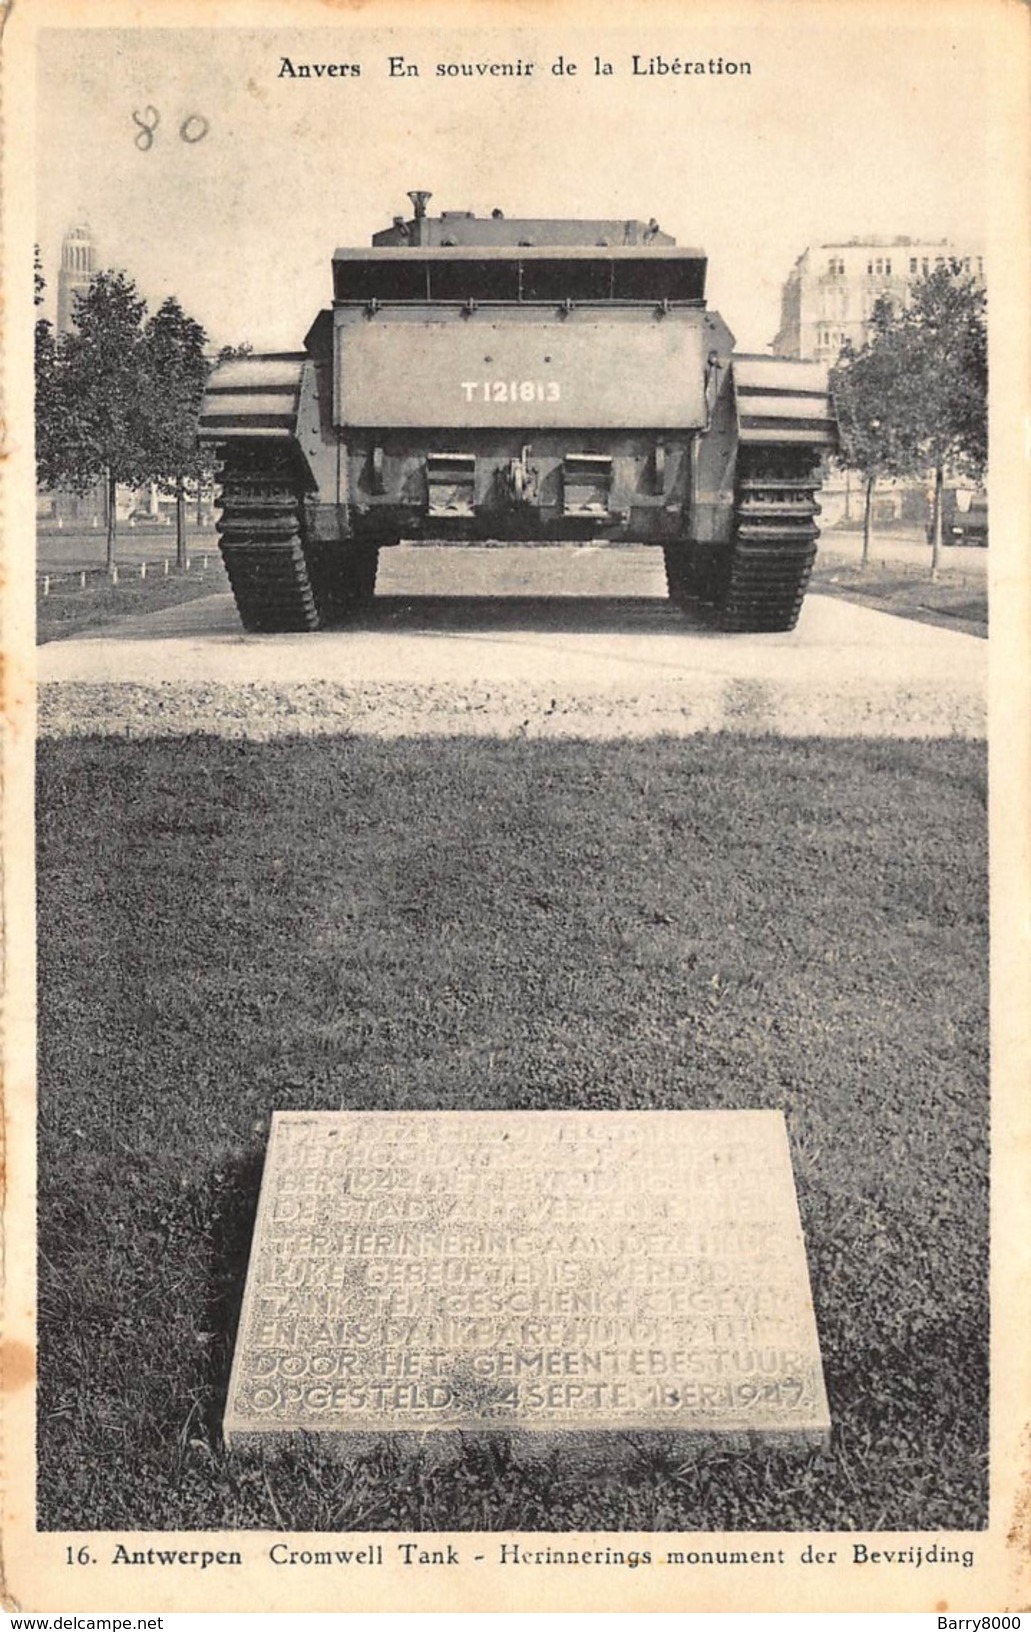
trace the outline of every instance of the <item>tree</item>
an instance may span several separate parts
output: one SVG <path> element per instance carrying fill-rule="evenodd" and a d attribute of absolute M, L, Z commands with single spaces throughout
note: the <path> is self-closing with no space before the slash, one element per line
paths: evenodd
<path fill-rule="evenodd" d="M 210 477 L 210 453 L 197 448 L 197 421 L 208 370 L 203 327 L 185 313 L 177 299 L 169 296 L 153 316 L 125 272 L 97 273 L 84 295 L 77 296 L 74 331 L 55 338 L 49 322 L 36 320 L 37 469 L 40 486 L 86 492 L 103 479 L 107 500 L 107 567 L 114 569 L 117 526 L 116 493 L 120 483 L 134 488 L 152 480 L 177 499 L 177 565 L 186 564 L 185 501 L 187 483 Z M 41 303 L 44 287 L 37 257 L 36 302 Z"/>
<path fill-rule="evenodd" d="M 209 459 L 197 443 L 197 421 L 209 367 L 204 351 L 207 337 L 203 328 L 185 314 L 176 298 L 168 296 L 156 314 L 147 320 L 143 333 L 143 365 L 146 376 L 144 439 L 150 470 L 164 491 L 173 493 L 176 499 L 177 567 L 184 568 L 186 560 L 185 497 L 187 480 L 201 482 L 209 470 Z"/>
<path fill-rule="evenodd" d="M 939 570 L 942 536 L 942 496 L 946 472 L 981 478 L 987 462 L 987 393 L 988 383 L 986 295 L 970 278 L 960 277 L 946 268 L 939 268 L 913 285 L 910 302 L 899 321 L 899 344 L 912 385 L 910 436 L 924 466 L 934 477 L 932 576 Z"/>
<path fill-rule="evenodd" d="M 85 492 L 103 478 L 107 499 L 107 567 L 110 572 L 115 564 L 117 484 L 138 485 L 151 474 L 145 438 L 148 378 L 144 363 L 142 324 L 146 308 L 131 279 L 121 272 L 101 272 L 94 277 L 87 291 L 76 299 L 76 329 L 58 341 L 55 360 L 55 409 L 61 421 L 46 484 L 66 486 L 77 492 Z"/>
<path fill-rule="evenodd" d="M 873 313 L 871 337 L 858 353 L 847 340 L 831 376 L 831 390 L 838 417 L 841 463 L 861 474 L 864 480 L 864 513 L 861 567 L 865 571 L 869 560 L 873 494 L 877 481 L 885 476 L 898 477 L 914 473 L 918 460 L 916 447 L 906 428 L 911 412 L 909 380 L 905 370 L 904 359 L 896 342 L 894 313 L 887 302 L 878 302 Z"/>
<path fill-rule="evenodd" d="M 34 305 L 38 307 L 43 304 L 46 286 L 45 279 L 43 274 L 40 250 L 38 243 L 34 247 Z"/>
<path fill-rule="evenodd" d="M 39 314 L 35 320 L 34 345 L 36 450 L 37 480 L 42 487 L 55 486 L 61 461 L 58 453 L 61 420 L 58 398 L 57 371 L 57 342 L 51 322 Z M 43 304 L 46 286 L 42 271 L 39 249 L 36 245 L 34 263 L 34 304 L 38 308 Z"/>
<path fill-rule="evenodd" d="M 984 292 L 972 281 L 943 266 L 912 284 L 908 306 L 896 313 L 882 303 L 875 311 L 871 338 L 858 354 L 846 347 L 831 379 L 839 417 L 843 461 L 867 478 L 867 525 L 864 532 L 864 564 L 867 556 L 872 485 L 880 474 L 903 475 L 919 470 L 934 474 L 932 577 L 937 575 L 940 562 L 943 487 L 946 471 L 980 477 L 987 459 L 987 345 Z"/>

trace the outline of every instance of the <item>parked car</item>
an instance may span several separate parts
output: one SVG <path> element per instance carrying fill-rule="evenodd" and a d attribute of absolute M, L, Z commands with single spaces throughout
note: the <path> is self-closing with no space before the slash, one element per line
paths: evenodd
<path fill-rule="evenodd" d="M 982 490 L 973 493 L 966 508 L 960 508 L 957 492 L 948 489 L 943 493 L 942 544 L 988 547 L 988 494 Z M 928 526 L 928 543 L 933 542 L 933 526 Z"/>
<path fill-rule="evenodd" d="M 988 547 L 988 501 L 987 494 L 982 492 L 974 495 L 971 500 L 969 508 L 965 511 L 956 510 L 947 529 L 943 534 L 945 542 L 952 544 L 964 544 Z"/>

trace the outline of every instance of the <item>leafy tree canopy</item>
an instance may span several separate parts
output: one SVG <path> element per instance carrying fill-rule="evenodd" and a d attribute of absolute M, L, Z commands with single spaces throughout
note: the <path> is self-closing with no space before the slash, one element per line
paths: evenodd
<path fill-rule="evenodd" d="M 147 385 L 144 371 L 142 326 L 146 305 L 125 273 L 101 272 L 94 277 L 87 291 L 77 297 L 74 330 L 59 340 L 57 355 L 60 425 L 53 428 L 58 481 L 74 491 L 86 492 L 103 476 L 113 482 L 140 483 L 150 474 L 143 432 Z"/>
<path fill-rule="evenodd" d="M 870 502 L 873 485 L 880 475 L 901 476 L 921 471 L 934 474 L 932 573 L 937 571 L 942 540 L 942 494 L 946 473 L 981 477 L 987 461 L 987 343 L 985 294 L 974 282 L 942 266 L 911 285 L 908 304 L 898 311 L 883 303 L 874 310 L 870 341 L 857 353 L 846 346 L 831 379 L 841 430 L 841 458 L 847 467 L 863 472 L 867 485 L 864 562 L 868 551 Z"/>
<path fill-rule="evenodd" d="M 973 282 L 941 267 L 913 284 L 908 305 L 897 312 L 882 302 L 874 311 L 871 338 L 858 353 L 846 345 L 831 377 L 839 417 L 843 463 L 866 474 L 907 475 L 919 470 L 942 473 L 946 468 L 976 476 L 982 474 L 987 458 L 987 349 L 985 295 Z"/>
<path fill-rule="evenodd" d="M 146 375 L 146 405 L 143 431 L 152 475 L 166 491 L 178 491 L 185 479 L 201 479 L 209 469 L 210 458 L 199 449 L 197 441 L 197 421 L 209 366 L 204 350 L 208 338 L 200 324 L 186 315 L 177 299 L 170 296 L 146 323 L 143 332 L 143 368 Z"/>
<path fill-rule="evenodd" d="M 60 475 L 61 458 L 58 432 L 61 421 L 57 374 L 57 342 L 51 322 L 43 316 L 36 316 L 34 328 L 36 418 L 36 458 L 38 479 L 43 487 L 56 485 Z M 34 303 L 37 309 L 43 304 L 46 285 L 42 270 L 38 246 L 36 246 L 34 261 Z"/>
<path fill-rule="evenodd" d="M 912 413 L 911 385 L 903 349 L 896 343 L 894 314 L 888 302 L 879 302 L 873 313 L 873 334 L 858 353 L 848 341 L 831 376 L 831 388 L 838 416 L 841 461 L 849 468 L 859 471 L 871 482 L 882 476 L 898 477 L 913 473 L 918 459 L 915 443 L 906 430 Z"/>
<path fill-rule="evenodd" d="M 972 280 L 958 278 L 945 269 L 938 269 L 913 287 L 911 303 L 902 316 L 903 343 L 912 374 L 918 406 L 914 413 L 917 444 L 927 465 L 936 470 L 948 466 L 971 476 L 982 475 L 987 461 L 987 397 L 988 383 L 986 295 Z"/>

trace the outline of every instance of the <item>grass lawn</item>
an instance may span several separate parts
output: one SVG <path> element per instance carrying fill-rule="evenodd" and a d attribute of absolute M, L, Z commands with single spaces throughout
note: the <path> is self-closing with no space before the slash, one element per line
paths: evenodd
<path fill-rule="evenodd" d="M 495 1529 L 945 1529 L 983 1526 L 987 1499 L 987 932 L 984 752 L 978 744 L 789 741 L 728 736 L 608 744 L 323 738 L 252 744 L 209 738 L 42 741 L 39 756 L 40 1028 L 39 1522 L 44 1528 Z M 220 1424 L 270 1112 L 277 1108 L 635 1108 L 780 1107 L 787 1117 L 835 1432 L 830 1453 L 643 1452 L 617 1476 L 587 1478 L 563 1457 L 529 1470 L 499 1441 L 466 1445 L 450 1470 L 391 1446 L 336 1462 L 319 1451 L 226 1455 Z"/>
<path fill-rule="evenodd" d="M 171 569 L 167 578 L 158 570 L 152 570 L 145 579 L 139 578 L 139 568 L 122 567 L 118 584 L 113 584 L 105 577 L 88 578 L 84 589 L 77 582 L 56 581 L 46 597 L 38 592 L 36 598 L 37 644 L 74 637 L 88 630 L 105 626 L 120 618 L 158 611 L 224 590 L 228 585 L 216 548 L 205 570 L 197 559 L 189 572 L 181 573 Z"/>
<path fill-rule="evenodd" d="M 881 611 L 987 638 L 988 632 L 987 579 L 953 581 L 948 577 L 932 580 L 926 565 L 919 573 L 904 565 L 874 564 L 863 571 L 858 566 L 822 561 L 818 555 L 812 581 L 814 590 Z"/>

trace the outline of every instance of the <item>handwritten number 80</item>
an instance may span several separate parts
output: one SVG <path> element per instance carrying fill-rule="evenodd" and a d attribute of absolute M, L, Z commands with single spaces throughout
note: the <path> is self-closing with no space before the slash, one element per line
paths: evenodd
<path fill-rule="evenodd" d="M 132 116 L 134 122 L 139 128 L 134 139 L 135 144 L 139 151 L 148 152 L 153 145 L 154 135 L 160 123 L 160 111 L 151 105 L 146 105 L 143 118 L 138 111 L 134 110 Z M 205 117 L 198 114 L 191 114 L 182 121 L 177 132 L 183 142 L 192 145 L 202 140 L 208 133 L 210 127 L 209 122 Z"/>

